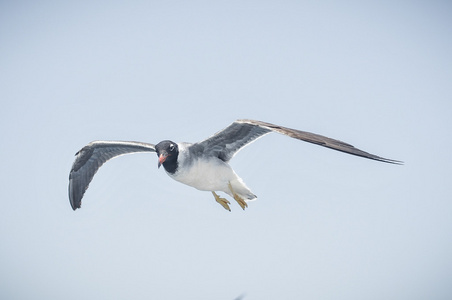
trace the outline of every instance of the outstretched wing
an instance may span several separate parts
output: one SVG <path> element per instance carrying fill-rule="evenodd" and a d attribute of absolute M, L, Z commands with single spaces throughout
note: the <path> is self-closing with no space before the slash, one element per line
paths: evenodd
<path fill-rule="evenodd" d="M 229 161 L 241 148 L 270 132 L 274 131 L 291 137 L 297 139 L 339 151 L 358 156 L 387 163 L 402 164 L 400 161 L 383 158 L 358 149 L 351 145 L 344 142 L 313 133 L 302 131 L 281 126 L 265 122 L 253 120 L 238 120 L 229 126 L 211 137 L 199 143 L 200 149 L 198 150 L 203 150 L 205 154 L 216 156 L 225 161 Z"/>
<path fill-rule="evenodd" d="M 115 141 L 93 141 L 76 153 L 76 158 L 72 166 L 69 177 L 69 185 L 68 190 L 70 203 L 73 210 L 81 207 L 81 200 L 92 179 L 97 171 L 104 163 L 113 158 L 125 154 L 139 152 L 155 152 L 155 148 L 153 144 L 137 142 Z"/>
<path fill-rule="evenodd" d="M 272 130 L 266 127 L 238 120 L 222 130 L 205 140 L 201 142 L 192 145 L 191 147 L 192 151 L 196 152 L 201 155 L 213 156 L 217 157 L 226 162 L 227 162 L 242 148 L 259 138 L 271 132 Z"/>

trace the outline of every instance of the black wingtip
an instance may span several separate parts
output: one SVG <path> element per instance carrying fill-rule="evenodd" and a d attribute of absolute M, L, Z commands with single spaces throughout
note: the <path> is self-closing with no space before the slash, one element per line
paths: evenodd
<path fill-rule="evenodd" d="M 77 208 L 78 209 L 81 208 L 81 203 L 79 204 L 78 205 L 72 202 L 71 201 L 71 206 L 74 212 Z"/>
<path fill-rule="evenodd" d="M 404 165 L 404 162 L 402 161 L 395 160 L 383 158 L 380 158 L 376 160 L 378 160 L 378 161 L 392 164 L 399 165 Z"/>
<path fill-rule="evenodd" d="M 75 191 L 73 189 L 73 184 L 71 176 L 70 175 L 68 190 L 69 200 L 71 207 L 74 211 L 79 208 L 81 208 L 81 197 L 77 197 L 77 195 L 75 195 Z M 80 200 L 77 200 L 78 199 Z"/>
<path fill-rule="evenodd" d="M 77 209 L 81 208 L 81 201 L 73 201 L 72 197 L 70 197 L 70 203 L 71 207 L 73 210 L 74 212 Z"/>

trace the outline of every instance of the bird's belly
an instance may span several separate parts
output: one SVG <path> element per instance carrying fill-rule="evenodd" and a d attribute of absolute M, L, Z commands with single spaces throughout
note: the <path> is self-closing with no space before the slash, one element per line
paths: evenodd
<path fill-rule="evenodd" d="M 180 169 L 179 171 L 174 174 L 168 174 L 175 180 L 203 191 L 227 191 L 229 182 L 238 178 L 237 176 L 230 166 L 222 161 L 216 160 L 205 161 L 201 160 L 196 160 L 190 165 Z"/>

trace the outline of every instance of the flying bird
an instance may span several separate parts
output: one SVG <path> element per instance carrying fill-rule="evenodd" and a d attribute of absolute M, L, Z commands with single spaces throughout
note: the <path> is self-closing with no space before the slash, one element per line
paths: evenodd
<path fill-rule="evenodd" d="M 320 135 L 255 120 L 237 120 L 227 127 L 201 142 L 193 143 L 174 142 L 166 139 L 155 145 L 147 143 L 130 141 L 93 141 L 78 151 L 70 172 L 68 189 L 70 203 L 73 210 L 81 207 L 81 201 L 85 192 L 98 169 L 107 161 L 118 156 L 130 153 L 145 152 L 156 152 L 158 159 L 158 167 L 163 166 L 167 174 L 175 180 L 203 191 L 210 191 L 221 206 L 230 211 L 229 201 L 216 193 L 220 191 L 229 195 L 240 205 L 243 210 L 248 206 L 247 201 L 253 200 L 257 198 L 230 166 L 229 162 L 237 152 L 260 137 L 272 132 L 276 132 L 300 140 L 350 154 L 382 162 L 396 164 L 403 164 L 399 161 L 383 158 L 358 149 L 347 143 Z"/>

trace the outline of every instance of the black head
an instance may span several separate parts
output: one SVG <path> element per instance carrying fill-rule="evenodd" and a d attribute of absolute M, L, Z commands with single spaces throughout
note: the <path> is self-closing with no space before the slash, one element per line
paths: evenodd
<path fill-rule="evenodd" d="M 167 172 L 174 174 L 176 170 L 178 165 L 177 160 L 179 152 L 178 146 L 177 143 L 167 140 L 166 140 L 159 143 L 155 146 L 156 153 L 159 158 L 158 167 L 163 166 Z"/>

